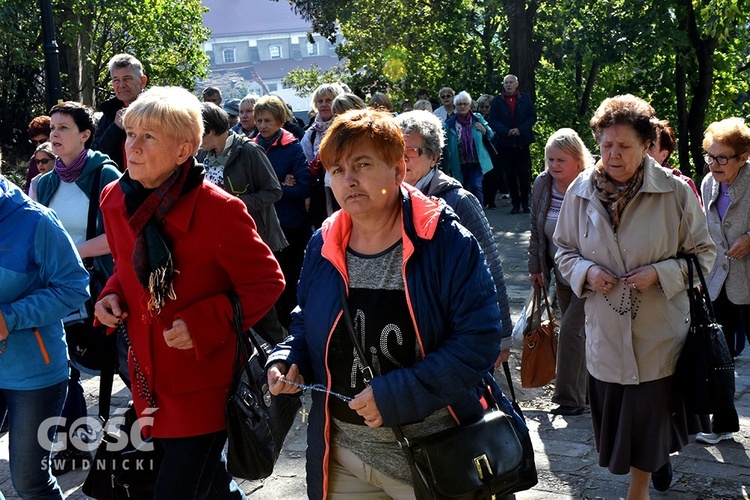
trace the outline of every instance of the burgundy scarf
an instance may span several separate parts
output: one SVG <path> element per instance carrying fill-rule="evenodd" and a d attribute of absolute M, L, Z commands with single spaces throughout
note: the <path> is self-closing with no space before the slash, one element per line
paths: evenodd
<path fill-rule="evenodd" d="M 473 135 L 473 124 L 474 116 L 470 111 L 462 118 L 460 114 L 457 114 L 456 119 L 461 126 L 460 135 L 460 140 L 463 147 L 465 163 L 472 163 L 476 162 L 476 152 Z"/>

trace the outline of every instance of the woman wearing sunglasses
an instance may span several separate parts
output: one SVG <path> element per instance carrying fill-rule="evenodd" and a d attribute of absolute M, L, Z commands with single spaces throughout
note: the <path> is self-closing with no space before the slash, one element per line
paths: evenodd
<path fill-rule="evenodd" d="M 32 200 L 37 201 L 36 189 L 40 178 L 45 174 L 53 169 L 54 167 L 56 156 L 52 148 L 52 144 L 48 141 L 41 144 L 37 147 L 33 156 L 39 172 L 36 176 L 31 179 L 29 186 L 29 196 Z"/>

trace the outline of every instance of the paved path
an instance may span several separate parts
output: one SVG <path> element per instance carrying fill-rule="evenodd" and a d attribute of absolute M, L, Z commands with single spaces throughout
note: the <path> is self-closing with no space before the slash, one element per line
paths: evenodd
<path fill-rule="evenodd" d="M 533 489 L 516 495 L 519 500 L 576 498 L 595 499 L 622 499 L 627 495 L 628 476 L 614 476 L 599 466 L 589 414 L 572 417 L 560 417 L 549 414 L 552 386 L 530 390 L 521 390 L 517 367 L 520 353 L 516 350 L 510 360 L 516 377 L 515 383 L 533 438 L 540 483 Z M 673 487 L 663 494 L 651 489 L 653 499 L 750 499 L 750 383 L 750 351 L 737 358 L 737 409 L 740 416 L 741 431 L 735 434 L 735 441 L 723 441 L 715 447 L 692 443 L 671 458 L 675 471 Z M 502 200 L 497 209 L 486 212 L 502 255 L 514 321 L 520 313 L 529 288 L 526 263 L 526 253 L 528 237 L 528 215 L 509 215 L 510 205 Z M 261 499 L 296 499 L 305 497 L 305 425 L 298 419 L 288 437 L 274 474 L 265 481 L 241 482 L 241 487 L 253 497 Z M 8 500 L 19 498 L 11 488 L 8 470 L 7 438 L 0 435 L 0 489 Z M 86 473 L 77 471 L 61 476 L 60 481 L 69 499 L 87 499 L 79 490 Z M 89 397 L 89 414 L 95 415 L 97 379 L 89 379 L 85 383 Z M 127 390 L 117 385 L 114 405 L 124 405 L 127 401 Z"/>

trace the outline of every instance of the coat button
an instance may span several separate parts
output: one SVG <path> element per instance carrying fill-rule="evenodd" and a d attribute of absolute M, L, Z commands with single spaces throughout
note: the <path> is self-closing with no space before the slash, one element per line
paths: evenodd
<path fill-rule="evenodd" d="M 689 317 L 685 317 L 685 323 L 689 323 L 690 322 L 690 318 Z"/>
<path fill-rule="evenodd" d="M 723 221 L 723 225 L 726 229 L 727 228 L 731 227 L 731 223 L 726 221 L 724 223 Z"/>

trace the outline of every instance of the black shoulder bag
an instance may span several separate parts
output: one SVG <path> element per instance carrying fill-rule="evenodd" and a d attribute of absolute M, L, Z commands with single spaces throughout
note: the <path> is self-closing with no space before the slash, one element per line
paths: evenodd
<path fill-rule="evenodd" d="M 469 425 L 462 425 L 420 438 L 407 438 L 399 425 L 391 428 L 404 452 L 412 472 L 412 482 L 416 498 L 420 500 L 445 499 L 486 499 L 502 496 L 529 488 L 536 484 L 536 472 L 530 440 L 527 447 L 522 445 L 512 419 L 498 408 L 490 392 L 486 391 L 493 404 L 481 419 Z M 345 324 L 358 355 L 365 384 L 369 386 L 373 376 L 373 372 L 355 334 L 345 289 L 341 288 L 341 300 Z M 531 466 L 533 470 L 533 483 L 530 484 L 527 467 L 529 463 L 524 453 L 531 450 Z"/>
<path fill-rule="evenodd" d="M 289 395 L 272 396 L 269 391 L 265 369 L 265 365 L 272 348 L 267 342 L 260 343 L 252 330 L 244 331 L 242 327 L 242 311 L 239 299 L 234 293 L 229 297 L 233 304 L 237 344 L 232 385 L 230 389 L 225 411 L 228 438 L 227 461 L 228 472 L 234 477 L 252 480 L 268 477 L 272 472 L 281 450 L 284 440 L 290 429 L 301 406 L 300 397 Z"/>
<path fill-rule="evenodd" d="M 735 365 L 727 344 L 721 325 L 716 322 L 712 304 L 708 294 L 705 279 L 696 255 L 683 255 L 688 265 L 690 312 L 691 322 L 685 344 L 677 365 L 676 379 L 688 411 L 698 414 L 712 414 L 734 406 L 735 382 Z M 697 273 L 701 284 L 701 289 L 694 288 L 693 267 Z"/>

